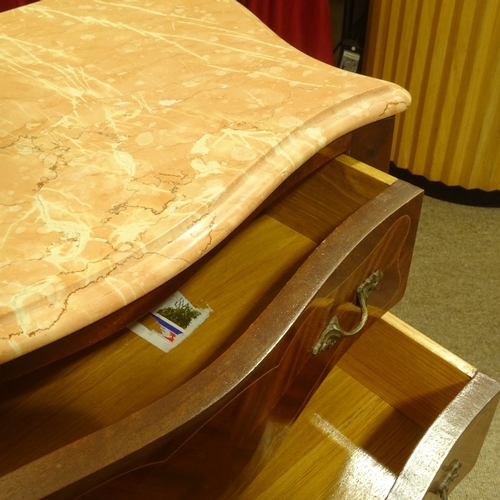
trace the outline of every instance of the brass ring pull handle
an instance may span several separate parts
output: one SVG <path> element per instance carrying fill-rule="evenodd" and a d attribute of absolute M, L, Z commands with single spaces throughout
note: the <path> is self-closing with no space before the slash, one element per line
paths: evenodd
<path fill-rule="evenodd" d="M 358 324 L 350 331 L 346 331 L 341 327 L 337 316 L 334 316 L 323 332 L 320 338 L 313 349 L 312 354 L 316 355 L 332 347 L 339 338 L 348 336 L 352 336 L 360 332 L 364 327 L 368 318 L 367 300 L 371 292 L 378 287 L 380 281 L 383 276 L 382 272 L 378 270 L 370 275 L 357 289 L 356 294 L 358 303 L 361 310 L 361 318 Z"/>

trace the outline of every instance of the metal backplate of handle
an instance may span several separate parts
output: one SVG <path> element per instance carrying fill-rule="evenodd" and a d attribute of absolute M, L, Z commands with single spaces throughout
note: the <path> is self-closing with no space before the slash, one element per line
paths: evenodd
<path fill-rule="evenodd" d="M 449 496 L 448 495 L 450 486 L 454 479 L 459 475 L 459 471 L 463 464 L 458 460 L 454 460 L 451 465 L 449 471 L 447 475 L 442 482 L 438 490 L 439 495 L 441 500 L 448 500 Z"/>
<path fill-rule="evenodd" d="M 350 331 L 346 331 L 341 327 L 337 316 L 334 316 L 322 333 L 320 338 L 312 350 L 312 354 L 316 355 L 332 347 L 338 339 L 348 336 L 352 336 L 360 332 L 364 327 L 368 318 L 367 300 L 371 292 L 378 287 L 380 281 L 383 276 L 382 272 L 378 270 L 370 275 L 357 289 L 356 294 L 358 304 L 361 309 L 361 318 L 358 324 Z"/>

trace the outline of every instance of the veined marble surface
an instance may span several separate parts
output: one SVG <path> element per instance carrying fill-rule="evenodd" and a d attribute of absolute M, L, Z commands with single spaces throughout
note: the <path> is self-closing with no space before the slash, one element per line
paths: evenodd
<path fill-rule="evenodd" d="M 0 14 L 0 362 L 4 362 L 67 335 L 126 305 L 173 277 L 216 245 L 252 212 L 282 181 L 324 145 L 358 127 L 405 110 L 410 101 L 408 93 L 396 85 L 338 70 L 305 56 L 282 41 L 234 0 L 43 0 L 38 3 Z"/>

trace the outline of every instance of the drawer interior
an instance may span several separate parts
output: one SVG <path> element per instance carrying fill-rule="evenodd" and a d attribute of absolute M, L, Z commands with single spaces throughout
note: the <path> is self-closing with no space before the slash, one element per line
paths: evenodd
<path fill-rule="evenodd" d="M 293 426 L 286 440 L 260 474 L 241 494 L 240 499 L 289 498 L 381 499 L 386 497 L 419 442 L 439 415 L 456 397 L 476 373 L 475 369 L 393 316 L 388 312 L 379 322 L 375 323 L 343 357 L 326 378 Z"/>
<path fill-rule="evenodd" d="M 343 156 L 330 161 L 303 181 L 285 192 L 248 224 L 204 259 L 194 275 L 179 288 L 186 298 L 197 307 L 209 306 L 212 310 L 210 317 L 189 337 L 169 353 L 164 353 L 126 328 L 82 351 L 1 385 L 0 414 L 0 439 L 3 449 L 0 459 L 0 476 L 86 435 L 103 428 L 152 403 L 180 386 L 211 363 L 248 328 L 321 241 L 361 206 L 384 191 L 395 179 Z M 327 148 L 320 154 L 329 155 Z"/>

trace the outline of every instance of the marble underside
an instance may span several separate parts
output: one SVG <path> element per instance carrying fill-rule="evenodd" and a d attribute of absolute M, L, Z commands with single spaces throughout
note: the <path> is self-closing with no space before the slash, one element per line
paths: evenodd
<path fill-rule="evenodd" d="M 408 93 L 396 85 L 335 69 L 304 55 L 282 41 L 234 0 L 196 0 L 86 1 L 46 0 L 0 14 L 0 360 L 4 362 L 67 335 L 126 305 L 176 275 L 216 245 L 252 212 L 282 181 L 324 145 L 358 127 L 405 110 L 410 101 Z"/>

